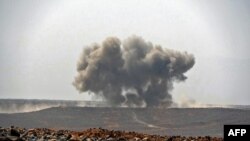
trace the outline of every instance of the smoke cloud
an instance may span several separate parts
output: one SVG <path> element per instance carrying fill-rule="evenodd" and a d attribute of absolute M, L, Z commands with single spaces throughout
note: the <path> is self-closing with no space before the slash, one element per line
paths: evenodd
<path fill-rule="evenodd" d="M 132 36 L 121 42 L 117 37 L 109 37 L 100 44 L 96 43 L 86 47 L 84 49 L 77 64 L 77 71 L 78 73 L 74 80 L 73 84 L 79 92 L 91 92 L 98 96 L 103 97 L 111 106 L 120 106 L 124 105 L 131 106 L 139 106 L 156 107 L 160 106 L 167 107 L 173 103 L 170 92 L 173 88 L 173 81 L 184 81 L 187 77 L 183 74 L 186 72 L 191 68 L 192 68 L 195 62 L 194 56 L 185 52 L 180 52 L 162 47 L 158 45 L 154 45 L 150 42 L 147 42 L 139 36 Z"/>

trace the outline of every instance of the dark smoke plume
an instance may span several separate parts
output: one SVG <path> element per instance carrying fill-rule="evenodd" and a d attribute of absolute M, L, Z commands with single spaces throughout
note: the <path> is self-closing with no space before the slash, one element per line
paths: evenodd
<path fill-rule="evenodd" d="M 95 44 L 85 47 L 83 52 L 78 62 L 77 67 L 78 74 L 75 78 L 73 84 L 79 92 L 91 92 L 106 99 L 108 103 L 114 106 L 126 105 L 129 106 L 145 106 L 152 107 L 161 106 L 168 107 L 173 103 L 170 92 L 173 88 L 173 81 L 177 80 L 180 81 L 184 81 L 187 77 L 183 74 L 186 72 L 191 68 L 192 68 L 195 62 L 194 56 L 185 52 L 183 53 L 169 49 L 163 48 L 160 46 L 154 46 L 152 43 L 144 41 L 141 37 L 133 36 L 127 39 L 122 43 L 118 38 L 114 37 L 107 38 L 101 45 Z"/>

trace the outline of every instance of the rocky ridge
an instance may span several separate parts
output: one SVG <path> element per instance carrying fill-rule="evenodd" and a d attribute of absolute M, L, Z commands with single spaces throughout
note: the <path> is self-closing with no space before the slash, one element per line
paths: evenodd
<path fill-rule="evenodd" d="M 45 128 L 40 128 L 30 129 L 14 127 L 13 126 L 9 128 L 0 128 L 0 141 L 58 141 L 56 140 L 65 141 L 223 141 L 223 139 L 222 138 L 206 136 L 204 137 L 194 137 L 172 136 L 168 136 L 152 135 L 134 132 L 120 131 L 109 130 L 100 128 L 91 128 L 86 130 L 80 131 L 61 130 L 57 130 Z"/>

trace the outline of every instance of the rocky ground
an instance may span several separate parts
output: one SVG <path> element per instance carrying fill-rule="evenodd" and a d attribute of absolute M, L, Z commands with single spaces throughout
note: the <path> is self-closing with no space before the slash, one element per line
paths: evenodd
<path fill-rule="evenodd" d="M 58 130 L 43 128 L 29 129 L 14 127 L 13 126 L 9 128 L 0 128 L 0 141 L 38 141 L 36 140 L 45 141 L 57 141 L 55 140 L 66 141 L 68 140 L 73 141 L 79 141 L 77 140 L 84 141 L 223 141 L 223 138 L 205 136 L 207 137 L 192 137 L 170 136 L 165 136 L 153 135 L 145 134 L 134 132 L 116 131 L 97 128 L 88 129 L 83 131 Z"/>
<path fill-rule="evenodd" d="M 123 108 L 101 107 L 56 107 L 52 108 L 46 109 L 40 111 L 21 113 L 14 113 L 10 114 L 4 113 L 0 113 L 0 126 L 5 127 L 9 127 L 12 125 L 19 127 L 25 127 L 29 129 L 38 127 L 42 128 L 65 129 L 76 131 L 84 130 L 95 127 L 101 127 L 108 130 L 131 131 L 148 134 L 166 135 L 173 136 L 179 135 L 186 136 L 202 136 L 223 137 L 223 126 L 227 124 L 250 124 L 250 110 L 233 109 L 223 108 L 167 108 L 169 109 L 161 108 Z"/>

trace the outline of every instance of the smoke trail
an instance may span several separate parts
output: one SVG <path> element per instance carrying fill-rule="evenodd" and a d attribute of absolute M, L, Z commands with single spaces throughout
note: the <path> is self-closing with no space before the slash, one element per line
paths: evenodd
<path fill-rule="evenodd" d="M 152 43 L 144 41 L 141 37 L 133 36 L 127 39 L 122 43 L 118 38 L 114 37 L 107 38 L 101 45 L 95 44 L 85 47 L 83 52 L 81 55 L 77 65 L 77 69 L 78 73 L 74 80 L 73 84 L 79 92 L 85 92 L 89 91 L 94 93 L 98 96 L 100 96 L 107 100 L 111 105 L 118 106 L 124 104 L 130 106 L 132 105 L 139 106 L 145 105 L 149 107 L 162 106 L 167 107 L 172 104 L 172 97 L 170 92 L 173 88 L 173 81 L 177 80 L 180 81 L 184 81 L 187 77 L 183 74 L 188 71 L 194 65 L 195 61 L 194 56 L 185 52 L 183 53 L 169 49 L 163 48 L 160 46 L 154 46 Z"/>
<path fill-rule="evenodd" d="M 21 113 L 38 111 L 54 107 L 107 107 L 107 104 L 103 102 L 97 101 L 74 101 L 56 100 L 41 100 L 23 99 L 0 99 L 0 114 L 3 113 Z"/>

